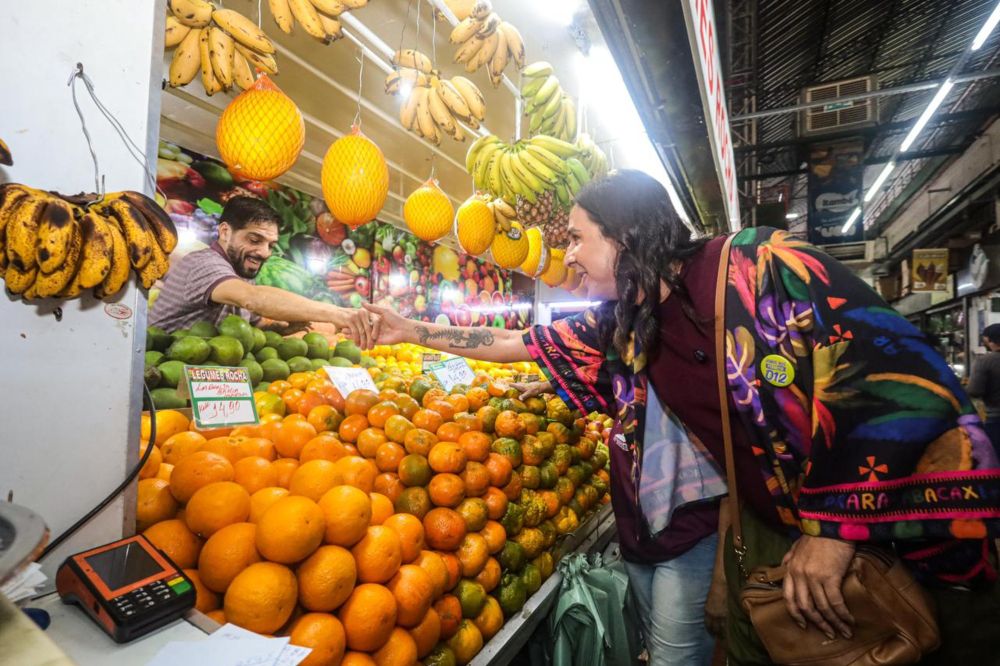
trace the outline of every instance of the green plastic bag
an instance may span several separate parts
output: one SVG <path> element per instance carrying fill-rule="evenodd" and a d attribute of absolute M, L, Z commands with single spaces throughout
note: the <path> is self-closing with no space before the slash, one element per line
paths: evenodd
<path fill-rule="evenodd" d="M 605 621 L 604 649 L 605 663 L 609 666 L 632 666 L 640 650 L 640 643 L 638 631 L 639 623 L 634 614 L 631 604 L 626 604 L 628 593 L 628 577 L 624 566 L 620 559 L 602 564 L 600 555 L 595 555 L 596 561 L 583 574 L 584 581 L 591 590 L 603 592 L 604 600 L 603 605 L 595 592 L 594 598 Z"/>
<path fill-rule="evenodd" d="M 594 555 L 591 562 L 582 554 L 570 554 L 560 562 L 559 569 L 562 579 L 558 600 L 548 619 L 547 625 L 536 633 L 531 646 L 532 663 L 543 663 L 557 666 L 632 666 L 639 651 L 638 624 L 626 603 L 628 588 L 628 577 L 620 560 L 605 564 L 601 555 Z"/>

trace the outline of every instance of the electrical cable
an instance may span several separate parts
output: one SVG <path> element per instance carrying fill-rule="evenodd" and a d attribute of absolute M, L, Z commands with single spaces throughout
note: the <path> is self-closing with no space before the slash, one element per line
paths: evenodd
<path fill-rule="evenodd" d="M 87 513 L 48 544 L 36 561 L 41 561 L 73 534 L 105 508 L 134 480 L 148 460 L 155 445 L 156 437 L 156 410 L 148 388 L 143 382 L 143 401 L 149 409 L 150 417 L 150 432 L 145 452 L 137 464 L 129 473 L 121 484 L 116 488 L 96 506 Z"/>

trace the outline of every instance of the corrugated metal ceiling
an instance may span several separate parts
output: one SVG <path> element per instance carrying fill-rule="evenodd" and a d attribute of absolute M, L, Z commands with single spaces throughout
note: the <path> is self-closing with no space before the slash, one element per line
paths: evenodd
<path fill-rule="evenodd" d="M 801 90 L 807 86 L 873 74 L 880 89 L 943 79 L 963 54 L 997 2 L 994 0 L 757 0 L 756 87 L 758 111 L 792 106 L 800 102 Z M 925 131 L 911 150 L 931 150 L 964 144 L 993 114 L 1000 101 L 1000 78 L 989 78 L 956 85 L 939 112 L 941 116 L 958 111 L 987 110 Z M 756 142 L 759 173 L 786 172 L 799 169 L 803 160 L 803 144 L 797 139 L 798 114 L 783 114 L 758 119 Z M 924 110 L 934 90 L 921 91 L 878 98 L 879 124 L 869 143 L 868 158 L 887 157 L 896 151 L 912 121 Z M 971 56 L 962 71 L 968 73 L 991 70 L 1000 53 L 1000 29 L 981 50 Z M 792 196 L 790 210 L 805 215 L 804 175 L 785 176 L 762 181 L 765 189 L 787 183 Z M 907 168 L 896 170 L 893 192 L 903 191 L 904 179 L 920 178 L 940 165 L 941 159 L 929 158 L 907 163 Z M 875 201 L 869 209 L 869 222 L 886 206 Z M 866 185 L 874 180 L 882 166 L 867 168 Z M 729 11 L 753 0 L 729 0 Z M 792 145 L 765 147 L 778 142 Z"/>

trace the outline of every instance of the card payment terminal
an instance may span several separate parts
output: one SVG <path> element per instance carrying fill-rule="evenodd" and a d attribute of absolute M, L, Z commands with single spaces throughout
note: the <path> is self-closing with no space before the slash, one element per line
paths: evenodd
<path fill-rule="evenodd" d="M 195 604 L 196 593 L 192 582 L 173 562 L 142 535 L 137 535 L 76 554 L 66 559 L 57 572 L 56 584 L 58 593 L 65 603 L 76 603 L 117 642 L 125 643 L 150 632 L 180 617 Z"/>

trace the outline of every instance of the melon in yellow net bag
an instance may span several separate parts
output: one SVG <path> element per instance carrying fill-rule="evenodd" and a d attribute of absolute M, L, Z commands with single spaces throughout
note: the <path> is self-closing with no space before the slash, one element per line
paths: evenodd
<path fill-rule="evenodd" d="M 264 181 L 276 178 L 290 169 L 296 161 L 304 145 L 305 130 L 302 115 L 295 103 L 276 86 L 263 72 L 253 85 L 234 99 L 223 112 L 216 129 L 216 140 L 221 158 L 235 176 L 247 179 Z"/>

